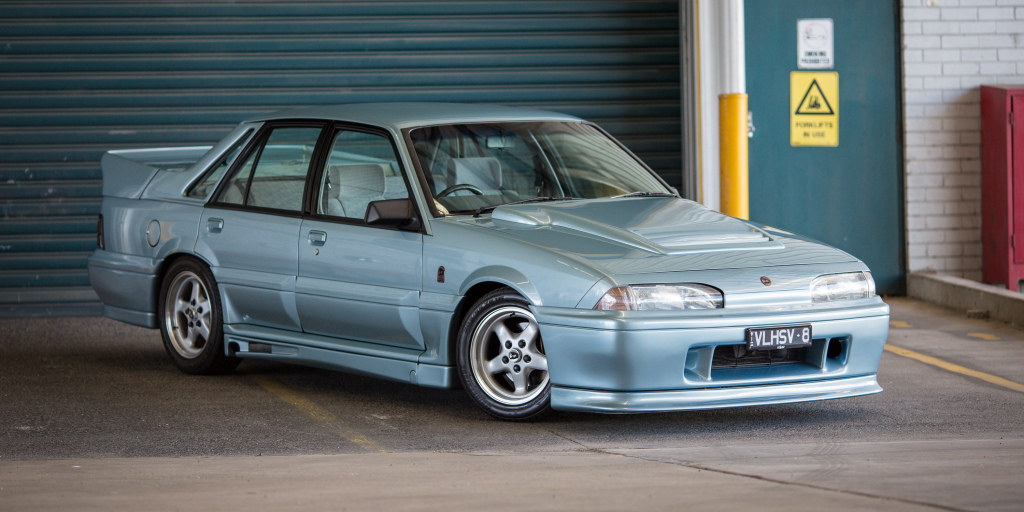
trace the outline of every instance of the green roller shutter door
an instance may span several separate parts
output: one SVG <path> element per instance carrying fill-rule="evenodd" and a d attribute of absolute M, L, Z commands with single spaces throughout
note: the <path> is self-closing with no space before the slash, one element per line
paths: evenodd
<path fill-rule="evenodd" d="M 634 150 L 671 183 L 679 186 L 681 162 L 678 1 L 515 1 L 394 2 L 222 2 L 172 3 L 104 2 L 5 2 L 0 5 L 0 242 L 0 315 L 98 313 L 84 265 L 92 249 L 101 191 L 99 158 L 108 149 L 213 144 L 239 121 L 258 114 L 295 106 L 376 101 L 441 101 L 484 102 L 540 107 L 578 115 L 598 122 Z"/>

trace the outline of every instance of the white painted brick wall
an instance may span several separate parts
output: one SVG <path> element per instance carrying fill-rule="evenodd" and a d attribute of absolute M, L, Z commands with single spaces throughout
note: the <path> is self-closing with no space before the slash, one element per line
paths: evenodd
<path fill-rule="evenodd" d="M 903 0 L 903 35 L 907 249 L 909 271 L 933 270 L 981 281 L 980 140 L 979 85 L 1024 85 L 1024 0 Z"/>

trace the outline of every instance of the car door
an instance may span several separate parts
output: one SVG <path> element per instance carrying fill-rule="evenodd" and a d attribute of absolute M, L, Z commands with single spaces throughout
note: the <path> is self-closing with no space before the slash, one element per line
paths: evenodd
<path fill-rule="evenodd" d="M 420 350 L 424 347 L 418 312 L 421 279 L 422 233 L 367 225 L 364 220 L 369 203 L 376 200 L 409 198 L 407 182 L 399 165 L 395 146 L 387 133 L 354 127 L 337 127 L 325 141 L 329 149 L 317 174 L 311 214 L 302 223 L 298 255 L 299 271 L 296 283 L 296 299 L 303 332 L 331 337 L 339 347 L 357 341 Z"/>
<path fill-rule="evenodd" d="M 291 123 L 265 126 L 239 159 L 241 163 L 232 169 L 203 212 L 195 251 L 209 261 L 224 300 L 224 320 L 226 324 L 240 323 L 297 331 L 301 329 L 294 296 L 298 261 L 298 243 L 307 178 L 314 159 L 316 145 L 325 123 Z"/>

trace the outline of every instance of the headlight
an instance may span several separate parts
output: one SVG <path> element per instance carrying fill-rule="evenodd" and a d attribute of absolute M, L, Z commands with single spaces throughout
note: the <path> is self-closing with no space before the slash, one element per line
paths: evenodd
<path fill-rule="evenodd" d="M 697 309 L 711 309 L 724 307 L 724 299 L 722 291 L 710 286 L 692 283 L 683 284 L 637 285 L 617 287 L 610 290 L 600 299 L 594 309 L 599 310 L 674 310 Z"/>
<path fill-rule="evenodd" d="M 869 298 L 875 295 L 875 286 L 869 272 L 848 273 L 825 275 L 815 278 L 811 284 L 811 294 L 813 303 L 838 301 L 843 300 Z"/>

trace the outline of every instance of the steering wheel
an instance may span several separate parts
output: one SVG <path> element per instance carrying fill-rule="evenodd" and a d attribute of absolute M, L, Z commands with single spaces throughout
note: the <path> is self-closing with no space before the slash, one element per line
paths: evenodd
<path fill-rule="evenodd" d="M 435 198 L 439 198 L 444 197 L 453 193 L 457 191 L 463 190 L 467 190 L 471 191 L 474 195 L 484 195 L 482 191 L 477 187 L 471 184 L 464 184 L 456 184 L 447 188 L 440 192 L 435 195 Z"/>

